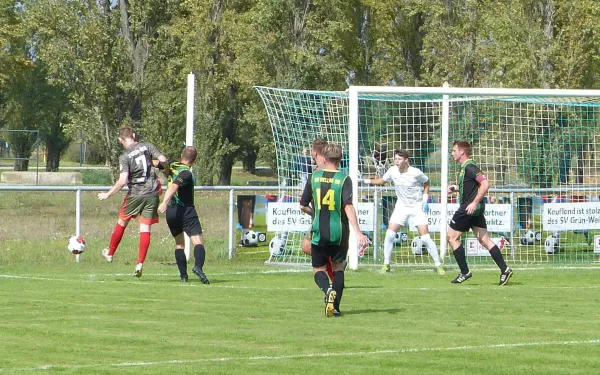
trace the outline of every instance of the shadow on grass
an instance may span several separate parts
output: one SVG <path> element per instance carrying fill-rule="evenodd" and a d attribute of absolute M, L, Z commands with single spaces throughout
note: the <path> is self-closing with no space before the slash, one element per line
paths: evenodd
<path fill-rule="evenodd" d="M 406 311 L 406 309 L 402 308 L 391 308 L 387 309 L 369 309 L 347 310 L 343 310 L 342 308 L 342 314 L 345 315 L 355 315 L 362 314 L 379 313 L 383 313 L 394 314 L 401 313 Z"/>

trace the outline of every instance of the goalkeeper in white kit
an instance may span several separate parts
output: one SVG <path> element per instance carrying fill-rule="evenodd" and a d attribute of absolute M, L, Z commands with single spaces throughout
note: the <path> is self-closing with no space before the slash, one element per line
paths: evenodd
<path fill-rule="evenodd" d="M 394 237 L 401 227 L 408 224 L 408 220 L 412 217 L 421 239 L 425 243 L 427 250 L 434 261 L 437 274 L 445 275 L 440 259 L 436 245 L 429 235 L 428 220 L 426 215 L 429 189 L 429 179 L 420 169 L 410 166 L 408 150 L 394 150 L 394 166 L 389 168 L 382 178 L 368 179 L 362 179 L 363 184 L 378 185 L 383 185 L 388 182 L 393 182 L 398 200 L 390 218 L 384 241 L 384 261 L 383 272 L 389 272 L 391 258 L 394 246 Z"/>

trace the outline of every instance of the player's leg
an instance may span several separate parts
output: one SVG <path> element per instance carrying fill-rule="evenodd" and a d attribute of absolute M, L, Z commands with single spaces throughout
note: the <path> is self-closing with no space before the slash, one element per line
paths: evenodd
<path fill-rule="evenodd" d="M 312 238 L 312 230 L 308 230 L 304 238 L 302 240 L 301 248 L 304 253 L 308 255 L 311 255 L 311 250 L 312 246 L 311 242 Z M 332 279 L 333 281 L 334 275 L 331 259 L 330 258 L 326 266 L 326 272 L 331 281 Z"/>
<path fill-rule="evenodd" d="M 301 247 L 303 252 L 308 255 L 310 256 L 311 255 L 312 243 L 311 245 L 312 235 L 312 230 L 310 229 L 305 233 L 307 234 L 303 237 Z"/>
<path fill-rule="evenodd" d="M 345 281 L 344 262 L 347 256 L 348 250 L 348 241 L 345 239 L 336 254 L 332 256 L 334 276 L 332 284 L 332 289 L 336 292 L 336 296 L 334 300 L 333 309 L 334 307 L 333 316 L 340 316 L 341 314 L 340 305 L 345 286 Z"/>
<path fill-rule="evenodd" d="M 469 271 L 468 265 L 466 261 L 466 252 L 460 241 L 462 234 L 468 231 L 471 225 L 471 216 L 464 211 L 458 210 L 454 215 L 450 223 L 447 233 L 447 241 L 450 245 L 452 247 L 455 259 L 460 269 L 460 272 L 456 278 L 451 283 L 461 283 L 469 279 L 472 275 Z"/>
<path fill-rule="evenodd" d="M 145 261 L 150 243 L 151 237 L 151 226 L 159 221 L 158 213 L 159 197 L 157 196 L 151 196 L 149 197 L 135 197 L 139 202 L 138 206 L 141 213 L 140 216 L 140 237 L 138 249 L 138 260 L 135 271 L 135 277 L 141 277 L 142 273 L 143 264 Z"/>
<path fill-rule="evenodd" d="M 203 238 L 202 234 L 196 234 L 194 235 L 189 235 L 191 242 L 194 247 L 194 267 L 192 268 L 192 272 L 199 277 L 200 281 L 204 284 L 210 284 L 209 280 L 204 272 L 203 268 L 205 264 L 206 252 L 203 242 Z"/>
<path fill-rule="evenodd" d="M 313 268 L 314 280 L 317 285 L 325 295 L 325 315 L 329 317 L 333 316 L 334 310 L 334 304 L 336 297 L 336 292 L 330 285 L 330 280 L 326 272 L 326 267 L 329 257 L 327 253 L 327 248 L 322 246 L 312 245 L 311 254 L 311 259 Z"/>
<path fill-rule="evenodd" d="M 188 282 L 187 265 L 187 260 L 184 248 L 185 246 L 185 240 L 184 233 L 180 232 L 177 236 L 174 237 L 175 241 L 175 249 L 174 253 L 176 262 L 180 275 L 180 280 L 183 282 Z"/>
<path fill-rule="evenodd" d="M 484 246 L 489 251 L 492 258 L 499 268 L 500 268 L 501 272 L 499 285 L 506 285 L 513 274 L 513 272 L 506 264 L 503 256 L 500 250 L 496 244 L 491 240 L 487 231 L 487 228 L 478 226 L 473 226 L 472 228 L 480 244 Z M 483 223 L 479 223 L 477 224 L 485 226 L 485 219 L 483 219 Z"/>
<path fill-rule="evenodd" d="M 194 265 L 192 272 L 197 275 L 203 284 L 210 284 L 208 279 L 203 270 L 204 264 L 205 264 L 206 252 L 203 241 L 202 228 L 196 211 L 194 207 L 186 207 L 184 217 L 184 228 L 189 237 L 191 242 L 194 247 Z"/>
<path fill-rule="evenodd" d="M 391 259 L 394 247 L 394 240 L 396 233 L 400 230 L 401 226 L 405 223 L 408 217 L 404 206 L 396 205 L 396 206 L 389 220 L 388 225 L 384 239 L 384 264 L 381 270 L 383 272 L 390 272 L 390 267 Z"/>
<path fill-rule="evenodd" d="M 188 282 L 187 265 L 187 261 L 184 249 L 185 245 L 185 241 L 181 219 L 178 214 L 179 206 L 174 205 L 167 207 L 165 218 L 171 234 L 175 241 L 175 247 L 174 254 L 176 262 L 180 275 L 180 280 L 183 282 Z"/>
<path fill-rule="evenodd" d="M 413 217 L 414 223 L 417 228 L 419 235 L 421 239 L 424 243 L 426 247 L 428 252 L 432 258 L 434 262 L 436 268 L 436 272 L 440 275 L 444 275 L 445 271 L 442 266 L 442 262 L 439 255 L 437 247 L 435 243 L 431 238 L 429 232 L 428 223 L 428 219 L 424 211 L 419 207 L 413 207 L 411 209 L 413 213 Z"/>
<path fill-rule="evenodd" d="M 113 259 L 113 256 L 117 249 L 123 237 L 126 228 L 128 224 L 132 217 L 131 215 L 127 215 L 125 212 L 127 208 L 128 201 L 128 197 L 126 196 L 122 204 L 117 222 L 114 227 L 110 238 L 108 247 L 103 250 L 102 254 L 107 261 L 107 262 L 112 263 Z"/>
<path fill-rule="evenodd" d="M 429 254 L 433 260 L 436 268 L 436 272 L 440 275 L 444 275 L 445 271 L 442 266 L 442 263 L 438 251 L 437 247 L 435 243 L 432 239 L 429 233 L 428 225 L 417 225 L 418 232 L 421 239 L 424 243 L 426 247 Z"/>

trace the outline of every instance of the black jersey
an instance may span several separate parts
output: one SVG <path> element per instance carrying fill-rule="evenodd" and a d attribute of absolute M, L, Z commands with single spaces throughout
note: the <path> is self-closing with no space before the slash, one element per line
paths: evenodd
<path fill-rule="evenodd" d="M 168 186 L 175 184 L 179 186 L 174 198 L 169 203 L 170 205 L 189 206 L 194 206 L 194 191 L 195 179 L 188 166 L 180 162 L 175 162 L 170 164 L 171 173 L 168 179 Z"/>
<path fill-rule="evenodd" d="M 464 208 L 473 202 L 478 193 L 480 182 L 476 179 L 483 177 L 485 180 L 485 176 L 473 160 L 469 159 L 461 165 L 461 169 L 458 180 L 459 184 L 460 207 Z M 476 210 L 473 214 L 475 216 L 479 215 L 483 212 L 485 208 L 483 203 L 480 202 Z"/>

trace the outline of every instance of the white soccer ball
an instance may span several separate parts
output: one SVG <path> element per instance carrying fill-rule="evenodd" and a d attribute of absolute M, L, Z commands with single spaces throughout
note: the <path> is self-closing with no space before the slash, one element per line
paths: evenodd
<path fill-rule="evenodd" d="M 536 233 L 530 230 L 529 230 L 522 234 L 520 241 L 521 244 L 527 246 L 534 245 L 536 238 Z"/>
<path fill-rule="evenodd" d="M 407 242 L 408 240 L 408 235 L 405 233 L 400 232 L 396 232 L 394 236 L 394 244 L 398 245 L 404 242 Z"/>
<path fill-rule="evenodd" d="M 251 230 L 249 231 L 243 235 L 242 241 L 242 245 L 245 246 L 257 246 L 259 241 L 257 233 Z"/>
<path fill-rule="evenodd" d="M 411 250 L 414 255 L 423 255 L 426 253 L 426 249 L 425 244 L 423 240 L 417 237 L 418 238 L 414 238 L 411 244 Z"/>
<path fill-rule="evenodd" d="M 67 246 L 69 251 L 74 254 L 78 254 L 82 253 L 85 249 L 86 243 L 83 237 L 81 236 L 73 236 L 69 238 L 68 244 Z"/>
<path fill-rule="evenodd" d="M 269 244 L 269 250 L 271 255 L 273 256 L 277 256 L 282 254 L 283 252 L 283 240 L 276 236 L 274 237 L 273 237 Z"/>
<path fill-rule="evenodd" d="M 560 242 L 560 238 L 558 238 L 552 235 L 549 235 L 545 241 L 545 250 L 547 254 L 554 254 L 558 252 L 559 250 Z"/>

